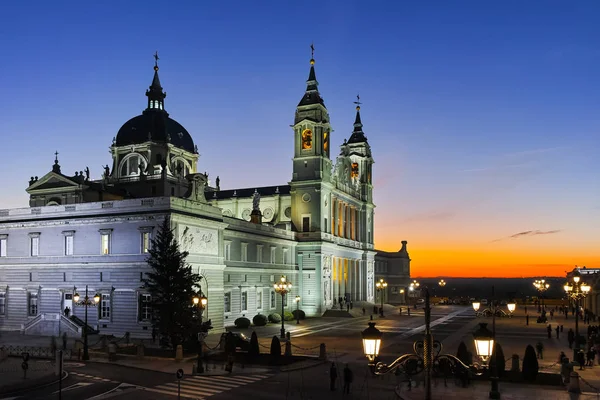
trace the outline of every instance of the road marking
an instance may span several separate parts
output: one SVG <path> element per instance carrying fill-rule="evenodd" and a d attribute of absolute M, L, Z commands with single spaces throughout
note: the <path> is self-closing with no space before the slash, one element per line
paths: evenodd
<path fill-rule="evenodd" d="M 309 331 L 309 332 L 302 333 L 298 335 L 293 335 L 293 337 L 297 337 L 296 338 L 305 336 L 329 330 L 336 329 L 340 327 L 351 325 L 355 324 L 358 325 L 358 322 L 363 322 L 361 321 L 356 321 L 356 320 L 348 323 L 342 324 L 338 323 L 332 324 L 335 326 L 329 326 L 325 328 L 318 329 Z"/>
<path fill-rule="evenodd" d="M 434 328 L 433 327 L 441 324 L 456 317 L 466 310 L 460 310 L 449 314 L 430 323 L 430 327 Z M 420 333 L 425 330 L 425 325 L 421 325 L 399 335 L 400 336 L 394 339 L 399 339 L 412 336 L 416 334 Z"/>
<path fill-rule="evenodd" d="M 168 383 L 150 388 L 142 388 L 144 390 L 176 396 L 180 387 L 181 396 L 189 398 L 201 399 L 237 388 L 249 384 L 263 380 L 272 375 L 238 375 L 234 376 L 224 375 L 207 376 L 201 375 L 197 375 L 182 379 L 179 384 L 177 381 Z"/>
<path fill-rule="evenodd" d="M 83 387 L 86 387 L 92 385 L 93 385 L 93 383 L 85 382 L 80 382 L 64 388 L 63 387 L 62 392 L 73 390 Z M 55 394 L 59 392 L 60 391 L 56 391 L 51 394 Z"/>

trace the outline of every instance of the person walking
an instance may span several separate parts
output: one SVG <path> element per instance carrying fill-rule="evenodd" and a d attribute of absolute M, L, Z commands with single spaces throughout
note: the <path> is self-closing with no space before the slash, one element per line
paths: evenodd
<path fill-rule="evenodd" d="M 330 390 L 335 392 L 336 388 L 337 373 L 337 369 L 335 363 L 336 362 L 332 362 L 330 369 Z"/>
<path fill-rule="evenodd" d="M 529 323 L 529 316 L 527 313 L 526 318 L 526 324 L 528 327 Z"/>
<path fill-rule="evenodd" d="M 344 381 L 343 393 L 348 394 L 350 393 L 350 387 L 353 380 L 353 373 L 349 367 L 350 366 L 346 363 L 343 373 Z"/>
<path fill-rule="evenodd" d="M 568 332 L 568 339 L 569 347 L 571 350 L 574 342 L 575 336 L 574 332 L 572 328 L 570 328 Z"/>
<path fill-rule="evenodd" d="M 557 325 L 555 331 L 556 329 L 556 338 L 559 339 L 560 327 L 561 326 Z"/>
<path fill-rule="evenodd" d="M 547 327 L 547 334 L 549 339 L 551 339 L 552 331 L 551 324 L 548 324 Z"/>

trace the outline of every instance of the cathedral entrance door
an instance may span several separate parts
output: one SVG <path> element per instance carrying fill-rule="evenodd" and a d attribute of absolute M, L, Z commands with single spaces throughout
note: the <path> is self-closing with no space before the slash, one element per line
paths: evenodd
<path fill-rule="evenodd" d="M 69 311 L 69 316 L 74 314 L 73 313 L 73 293 L 64 293 L 63 296 L 63 303 L 61 312 L 64 316 L 65 314 L 65 310 L 68 306 L 70 313 Z"/>

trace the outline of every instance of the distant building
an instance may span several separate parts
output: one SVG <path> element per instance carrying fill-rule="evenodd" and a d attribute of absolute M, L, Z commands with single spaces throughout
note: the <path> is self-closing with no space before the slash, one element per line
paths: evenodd
<path fill-rule="evenodd" d="M 576 270 L 580 273 L 582 282 L 590 285 L 591 289 L 587 296 L 580 303 L 583 308 L 592 311 L 595 315 L 600 315 L 600 268 L 589 268 L 583 267 L 575 267 L 574 269 L 567 273 L 566 277 L 569 282 Z"/>
<path fill-rule="evenodd" d="M 207 314 L 218 332 L 241 316 L 251 318 L 258 313 L 280 312 L 282 298 L 273 291 L 273 283 L 285 275 L 293 284 L 292 292 L 285 298 L 286 310 L 292 310 L 295 295 L 301 296 L 300 308 L 310 315 L 320 315 L 341 300 L 375 302 L 374 280 L 384 277 L 390 283 L 384 296 L 387 302 L 404 302 L 402 291 L 409 283 L 410 263 L 406 240 L 398 253 L 377 251 L 374 246 L 373 159 L 357 106 L 353 132 L 340 147 L 333 163 L 331 156 L 329 113 L 318 90 L 314 64 L 312 59 L 306 89 L 295 111 L 292 176 L 291 182 L 276 186 L 221 190 L 219 176 L 213 181 L 198 169 L 198 148 L 188 131 L 165 111 L 165 97 L 155 63 L 152 83 L 146 92 L 147 106 L 143 113 L 127 121 L 118 131 L 110 147 L 112 161 L 106 165 L 101 179 L 93 180 L 87 167 L 70 175 L 61 170 L 57 152 L 51 171 L 40 178 L 32 176 L 27 191 L 30 196 L 28 208 L 0 210 L 0 330 L 19 330 L 31 334 L 56 334 L 60 331 L 80 335 L 84 309 L 73 302 L 75 292 L 83 298 L 87 284 L 90 296 L 100 294 L 100 304 L 89 312 L 89 325 L 106 334 L 122 335 L 129 331 L 133 337 L 150 337 L 149 293 L 144 290 L 142 280 L 149 269 L 146 261 L 151 240 L 160 222 L 168 216 L 182 249 L 189 252 L 188 263 L 205 278 L 201 288 L 208 298 Z M 248 152 L 249 170 L 253 155 Z M 64 316 L 68 307 L 70 319 Z"/>

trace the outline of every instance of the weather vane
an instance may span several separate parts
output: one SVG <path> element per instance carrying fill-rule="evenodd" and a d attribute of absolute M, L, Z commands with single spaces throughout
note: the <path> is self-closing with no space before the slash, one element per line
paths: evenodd
<path fill-rule="evenodd" d="M 357 101 L 356 101 L 353 103 L 357 105 L 357 108 L 360 108 L 360 106 L 362 103 L 360 101 L 360 97 L 359 95 L 355 96 L 357 97 Z"/>
<path fill-rule="evenodd" d="M 314 43 L 311 43 L 311 58 L 314 58 L 314 52 L 315 48 L 314 47 Z"/>
<path fill-rule="evenodd" d="M 159 59 L 158 52 L 156 51 L 153 57 L 155 58 L 155 66 L 157 66 L 157 63 Z"/>

